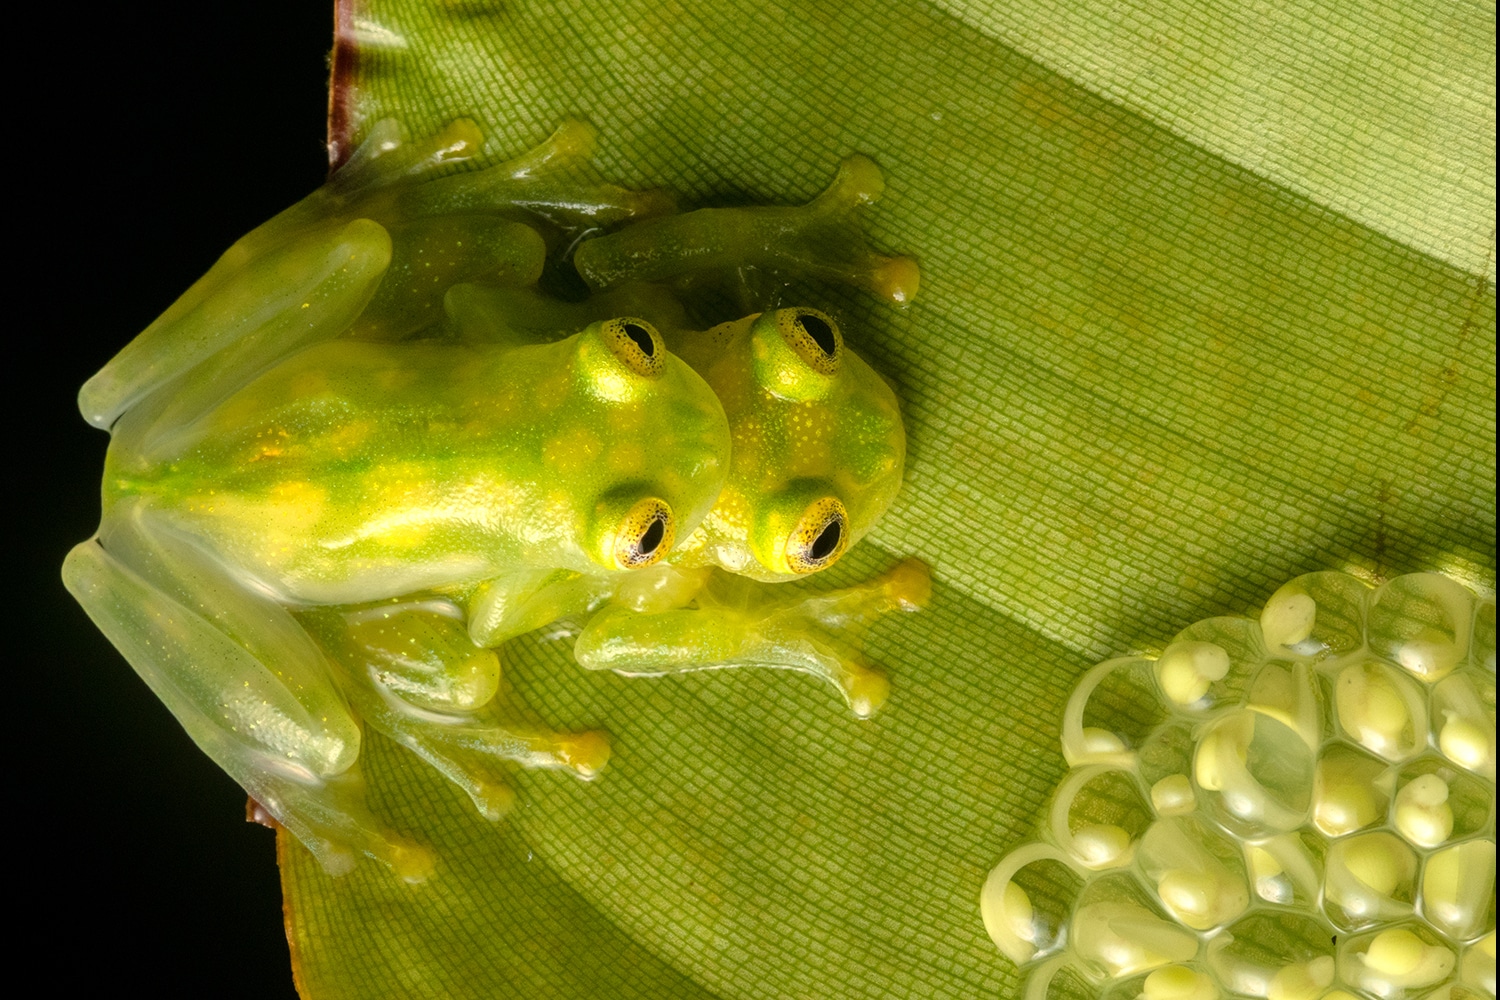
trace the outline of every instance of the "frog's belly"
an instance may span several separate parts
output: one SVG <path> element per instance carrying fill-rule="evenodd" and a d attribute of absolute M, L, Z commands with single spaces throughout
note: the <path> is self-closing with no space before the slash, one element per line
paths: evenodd
<path fill-rule="evenodd" d="M 446 510 L 387 508 L 375 516 L 355 517 L 322 509 L 313 497 L 248 498 L 220 494 L 161 514 L 170 524 L 194 538 L 247 583 L 287 603 L 342 604 L 373 600 L 495 576 L 509 560 L 484 525 Z"/>

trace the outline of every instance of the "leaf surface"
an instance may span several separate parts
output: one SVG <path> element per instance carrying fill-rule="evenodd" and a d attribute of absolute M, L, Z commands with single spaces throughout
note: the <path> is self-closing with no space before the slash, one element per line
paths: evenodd
<path fill-rule="evenodd" d="M 890 703 L 869 723 L 848 718 L 835 695 L 806 678 L 745 670 L 637 681 L 580 671 L 561 644 L 531 637 L 505 648 L 509 683 L 554 726 L 608 728 L 617 752 L 603 778 L 588 786 L 553 773 L 518 775 L 521 807 L 497 828 L 402 750 L 370 739 L 371 803 L 395 825 L 431 842 L 443 860 L 431 884 L 411 890 L 372 865 L 330 880 L 296 844 L 282 845 L 290 932 L 306 997 L 986 997 L 1013 995 L 1016 974 L 983 933 L 976 902 L 985 875 L 1006 849 L 1027 836 L 1064 767 L 1056 737 L 1068 688 L 1092 661 L 1160 640 L 1208 614 L 1251 611 L 1290 576 L 1332 566 L 1383 574 L 1435 567 L 1493 581 L 1495 455 L 1493 145 L 1464 131 L 1494 124 L 1493 24 L 1459 6 L 1445 23 L 1462 44 L 1393 47 L 1394 14 L 1305 3 L 1292 12 L 1309 26 L 1237 24 L 1231 37 L 1199 18 L 1152 51 L 1149 67 L 1130 61 L 1144 22 L 1097 13 L 1119 5 L 807 3 L 497 5 L 476 0 L 368 0 L 343 11 L 335 123 L 345 147 L 384 116 L 422 136 L 463 115 L 484 123 L 494 159 L 534 145 L 563 118 L 583 116 L 600 128 L 600 170 L 618 183 L 669 188 L 686 203 L 802 202 L 822 188 L 846 153 L 867 152 L 886 172 L 887 194 L 868 216 L 877 245 L 921 258 L 924 287 L 904 313 L 851 293 L 832 295 L 853 346 L 899 386 L 911 442 L 907 482 L 894 510 L 821 584 L 858 580 L 911 553 L 935 565 L 932 609 L 878 627 L 871 651 L 894 681 Z M 1365 84 L 1403 73 L 1462 90 L 1404 103 Z M 1271 156 L 1250 141 L 1265 121 L 1283 135 L 1329 135 Z M 1270 77 L 1323 95 L 1311 104 L 1263 90 Z M 1352 55 L 1383 73 L 1334 73 L 1328 60 Z M 1207 47 L 1235 55 L 1224 72 L 1205 73 Z"/>

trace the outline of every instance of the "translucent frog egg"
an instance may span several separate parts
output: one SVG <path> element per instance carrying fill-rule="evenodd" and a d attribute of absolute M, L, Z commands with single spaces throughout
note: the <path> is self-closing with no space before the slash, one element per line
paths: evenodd
<path fill-rule="evenodd" d="M 1436 573 L 1396 577 L 1377 589 L 1346 573 L 1324 572 L 1297 577 L 1270 596 L 1258 620 L 1218 617 L 1185 628 L 1156 655 L 1107 660 L 1085 674 L 1069 700 L 1062 726 L 1063 755 L 1072 769 L 1055 791 L 1039 841 L 1017 847 L 991 872 L 980 901 L 985 925 L 1002 952 L 1026 974 L 1025 1000 L 1093 997 L 1108 1000 L 1206 1000 L 1218 997 L 1259 997 L 1268 1000 L 1495 1000 L 1495 603 Z"/>

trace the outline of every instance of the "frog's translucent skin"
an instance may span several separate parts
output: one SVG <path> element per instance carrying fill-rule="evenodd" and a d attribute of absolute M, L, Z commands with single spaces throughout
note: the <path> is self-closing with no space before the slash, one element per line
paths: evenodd
<path fill-rule="evenodd" d="M 1266 997 L 1274 1000 L 1403 1000 L 1407 998 L 1494 997 L 1495 755 L 1494 602 L 1437 573 L 1397 577 L 1376 590 L 1344 573 L 1299 576 L 1271 596 L 1259 620 L 1216 617 L 1189 627 L 1157 655 L 1109 660 L 1087 673 L 1070 699 L 1063 723 L 1063 752 L 1073 769 L 1054 795 L 1044 840 L 1018 846 L 993 869 L 980 895 L 983 922 L 999 949 L 1027 973 L 1026 998 Z"/>
<path fill-rule="evenodd" d="M 781 597 L 757 582 L 796 577 L 828 566 L 884 512 L 899 486 L 905 441 L 896 400 L 885 383 L 844 347 L 835 319 L 814 309 L 777 310 L 693 335 L 674 291 L 635 284 L 573 304 L 532 287 L 583 236 L 672 211 L 671 199 L 580 179 L 578 168 L 593 139 L 585 127 L 565 124 L 543 147 L 503 165 L 465 173 L 451 169 L 483 145 L 474 124 L 461 121 L 425 144 L 407 144 L 384 122 L 328 185 L 247 236 L 82 389 L 84 417 L 111 431 L 99 535 L 73 549 L 63 569 L 68 588 L 206 752 L 336 873 L 366 852 L 414 881 L 431 868 L 427 850 L 384 828 L 365 806 L 359 766 L 362 721 L 407 747 L 465 790 L 483 815 L 498 820 L 515 798 L 493 766 L 501 760 L 595 777 L 610 755 L 603 733 L 557 734 L 523 721 L 497 700 L 501 662 L 490 646 L 564 616 L 587 622 L 578 650 L 585 665 L 634 675 L 750 663 L 804 670 L 834 681 L 861 716 L 884 700 L 887 682 L 860 654 L 862 630 L 881 613 L 914 609 L 926 598 L 926 567 L 910 561 L 871 584 L 811 597 Z M 844 228 L 879 176 L 871 164 L 812 207 L 664 218 L 651 237 L 678 246 L 684 233 L 731 247 L 768 212 L 802 232 Z M 912 262 L 870 255 L 839 258 L 835 269 L 857 279 L 863 267 L 916 280 Z M 799 250 L 744 261 L 805 274 L 806 239 L 790 236 Z M 676 355 L 648 316 L 668 326 Z"/>
<path fill-rule="evenodd" d="M 906 443 L 897 400 L 886 382 L 845 346 L 837 321 L 817 309 L 789 308 L 758 314 L 700 332 L 683 329 L 681 311 L 646 288 L 626 286 L 591 309 L 548 306 L 523 293 L 458 286 L 449 293 L 449 311 L 464 338 L 504 343 L 590 320 L 599 309 L 630 308 L 662 325 L 669 346 L 705 378 L 725 407 L 732 437 L 730 475 L 709 515 L 664 560 L 615 596 L 616 609 L 589 622 L 574 651 L 583 666 L 639 675 L 700 669 L 738 662 L 759 662 L 815 674 L 838 686 L 855 713 L 866 718 L 884 703 L 888 682 L 832 633 L 847 634 L 866 615 L 921 606 L 928 592 L 925 570 L 913 564 L 860 591 L 861 612 L 824 610 L 848 602 L 762 600 L 754 589 L 705 588 L 711 566 L 767 583 L 793 579 L 829 566 L 868 531 L 899 490 Z M 479 592 L 469 611 L 477 640 L 488 644 L 584 608 L 605 596 L 599 585 L 572 577 L 556 577 L 530 607 L 514 607 L 511 587 Z M 824 637 L 808 648 L 767 639 L 794 626 L 799 632 Z M 691 599 L 700 605 L 692 612 L 675 611 Z"/>

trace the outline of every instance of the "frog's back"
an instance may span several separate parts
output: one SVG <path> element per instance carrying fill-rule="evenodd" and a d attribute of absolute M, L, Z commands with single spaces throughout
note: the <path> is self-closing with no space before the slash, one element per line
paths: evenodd
<path fill-rule="evenodd" d="M 546 394 L 544 371 L 555 380 L 560 370 L 546 348 L 498 356 L 496 351 L 430 342 L 394 345 L 339 339 L 303 351 L 252 381 L 190 425 L 158 434 L 150 449 L 126 434 L 112 443 L 104 484 L 106 512 L 134 501 L 205 542 L 222 559 L 244 570 L 286 598 L 319 601 L 363 599 L 482 576 L 517 553 L 505 551 L 506 518 L 528 502 L 511 471 L 536 450 L 539 421 L 517 419 L 517 413 L 537 413 L 537 394 Z"/>
<path fill-rule="evenodd" d="M 113 441 L 106 468 L 104 509 L 147 507 L 285 599 L 329 603 L 364 600 L 471 581 L 527 565 L 592 573 L 609 564 L 614 538 L 635 505 L 653 497 L 687 525 L 697 524 L 712 504 L 727 468 L 728 430 L 722 408 L 708 386 L 684 364 L 663 354 L 648 378 L 630 374 L 597 328 L 556 343 L 513 347 L 422 341 L 392 345 L 344 338 L 309 348 L 254 379 L 195 420 L 176 428 L 124 431 Z"/>

